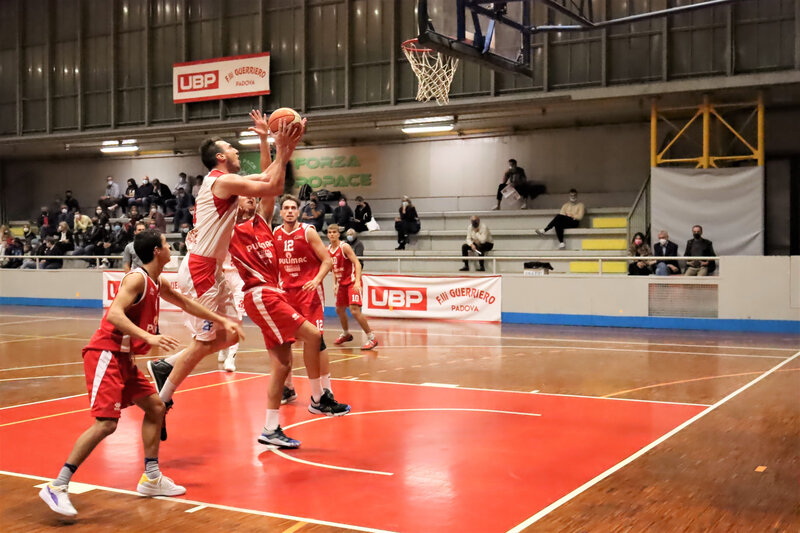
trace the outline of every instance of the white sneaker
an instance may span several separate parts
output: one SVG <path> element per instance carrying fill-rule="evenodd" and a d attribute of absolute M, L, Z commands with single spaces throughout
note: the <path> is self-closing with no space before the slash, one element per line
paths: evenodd
<path fill-rule="evenodd" d="M 178 496 L 186 493 L 185 487 L 177 485 L 169 478 L 163 475 L 151 480 L 143 473 L 139 481 L 137 488 L 137 492 L 146 496 Z"/>
<path fill-rule="evenodd" d="M 540 229 L 535 229 L 535 233 L 540 236 L 544 236 L 545 234 L 545 233 L 544 229 L 538 228 Z"/>
<path fill-rule="evenodd" d="M 558 248 L 560 249 L 564 249 L 566 248 L 566 244 L 562 242 L 560 244 L 559 242 Z"/>
<path fill-rule="evenodd" d="M 77 516 L 77 512 L 71 503 L 68 494 L 68 488 L 66 485 L 62 486 L 55 486 L 51 482 L 41 489 L 39 493 L 40 498 L 55 512 L 70 517 Z"/>
<path fill-rule="evenodd" d="M 218 362 L 222 363 L 225 362 L 228 356 L 229 349 L 228 348 L 224 348 L 218 352 Z"/>
<path fill-rule="evenodd" d="M 235 361 L 235 357 L 234 356 L 230 356 L 225 359 L 223 367 L 225 371 L 230 372 L 234 372 L 236 369 Z"/>
<path fill-rule="evenodd" d="M 520 208 L 522 210 L 526 210 L 527 208 L 527 204 L 525 203 L 523 203 Z"/>

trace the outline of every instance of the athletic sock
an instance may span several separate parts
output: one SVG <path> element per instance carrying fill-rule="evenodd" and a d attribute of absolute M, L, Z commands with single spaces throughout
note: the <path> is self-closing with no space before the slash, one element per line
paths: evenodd
<path fill-rule="evenodd" d="M 264 429 L 268 432 L 273 432 L 278 428 L 279 424 L 279 409 L 266 409 L 266 419 Z"/>
<path fill-rule="evenodd" d="M 322 388 L 325 389 L 330 390 L 332 391 L 330 379 L 330 373 L 328 373 L 320 376 L 321 384 Z"/>
<path fill-rule="evenodd" d="M 239 343 L 237 343 L 227 348 L 227 356 L 230 357 L 235 358 L 237 352 L 239 347 Z"/>
<path fill-rule="evenodd" d="M 368 338 L 370 341 L 374 341 L 375 340 L 375 336 L 374 332 L 371 332 L 367 334 Z"/>
<path fill-rule="evenodd" d="M 147 458 L 147 456 L 144 460 L 145 468 L 145 473 L 149 480 L 153 480 L 157 479 L 161 474 L 159 467 L 158 458 Z"/>
<path fill-rule="evenodd" d="M 348 330 L 349 329 L 344 329 L 343 331 L 343 335 L 346 336 L 348 336 L 350 334 Z"/>
<path fill-rule="evenodd" d="M 185 351 L 186 350 L 182 350 L 170 356 L 165 358 L 165 361 L 174 367 L 176 362 Z"/>
<path fill-rule="evenodd" d="M 176 389 L 176 386 L 168 377 L 159 393 L 160 398 L 166 403 L 171 400 L 172 396 Z"/>
<path fill-rule="evenodd" d="M 319 402 L 323 393 L 321 382 L 321 378 L 316 378 L 314 379 L 309 379 L 312 395 L 312 399 L 315 403 Z"/>
<path fill-rule="evenodd" d="M 77 469 L 77 466 L 65 462 L 58 476 L 52 483 L 55 486 L 64 486 L 68 485 L 70 481 L 72 476 Z"/>

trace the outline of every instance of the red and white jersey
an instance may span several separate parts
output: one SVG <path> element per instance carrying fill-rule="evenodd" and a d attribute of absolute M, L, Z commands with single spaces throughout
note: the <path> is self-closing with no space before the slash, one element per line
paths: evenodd
<path fill-rule="evenodd" d="M 229 248 L 233 264 L 237 269 L 244 283 L 243 290 L 245 292 L 254 287 L 263 286 L 279 290 L 279 270 L 277 256 L 273 243 L 274 237 L 269 224 L 257 213 L 254 217 L 243 223 L 235 226 Z"/>
<path fill-rule="evenodd" d="M 159 300 L 159 283 L 151 279 L 145 270 L 141 268 L 135 268 L 125 274 L 125 277 L 132 275 L 143 275 L 146 281 L 145 290 L 139 299 L 125 311 L 125 315 L 137 326 L 151 334 L 158 334 Z M 100 327 L 96 331 L 87 345 L 84 349 L 105 350 L 116 353 L 123 352 L 135 355 L 149 353 L 150 345 L 140 338 L 132 338 L 118 330 L 114 325 L 107 321 L 108 310 L 102 319 Z"/>
<path fill-rule="evenodd" d="M 287 232 L 282 225 L 274 229 L 275 246 L 278 252 L 278 261 L 280 269 L 281 286 L 285 289 L 300 287 L 315 278 L 319 271 L 321 263 L 307 237 L 308 231 L 314 227 L 309 224 L 301 223 L 293 231 Z"/>
<path fill-rule="evenodd" d="M 196 200 L 194 219 L 193 242 L 191 249 L 192 254 L 215 259 L 218 263 L 222 263 L 228 251 L 232 229 L 236 221 L 238 206 L 238 196 L 232 196 L 226 199 L 221 199 L 215 196 L 212 191 L 212 186 L 224 172 L 214 169 L 204 179 Z"/>
<path fill-rule="evenodd" d="M 344 254 L 342 248 L 343 243 L 340 243 L 334 251 L 329 245 L 328 250 L 332 258 L 333 266 L 333 273 L 338 284 L 344 286 L 352 284 L 355 280 L 355 271 L 352 263 Z"/>

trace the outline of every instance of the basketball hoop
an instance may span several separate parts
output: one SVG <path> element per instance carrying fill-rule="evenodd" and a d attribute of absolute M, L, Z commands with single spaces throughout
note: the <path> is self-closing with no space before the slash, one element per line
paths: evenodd
<path fill-rule="evenodd" d="M 418 39 L 414 38 L 403 42 L 401 46 L 418 80 L 418 88 L 416 100 L 423 102 L 435 98 L 439 105 L 443 105 L 449 102 L 448 94 L 459 60 L 454 57 L 445 55 L 430 49 L 419 47 Z"/>

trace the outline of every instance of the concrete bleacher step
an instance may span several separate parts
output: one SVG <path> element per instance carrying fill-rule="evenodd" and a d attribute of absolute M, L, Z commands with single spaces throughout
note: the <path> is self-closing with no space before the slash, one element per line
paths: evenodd
<path fill-rule="evenodd" d="M 621 217 L 602 217 L 594 217 L 591 221 L 591 227 L 597 229 L 606 228 L 604 229 L 613 228 L 627 228 L 627 217 L 619 216 Z"/>
<path fill-rule="evenodd" d="M 583 239 L 581 247 L 584 250 L 627 250 L 627 240 L 624 238 L 593 238 L 591 239 Z"/>
<path fill-rule="evenodd" d="M 599 273 L 599 262 L 583 261 L 573 261 L 569 263 L 569 269 L 570 273 Z M 602 272 L 605 274 L 622 274 L 627 273 L 627 262 L 623 261 L 603 261 L 602 266 Z"/>

